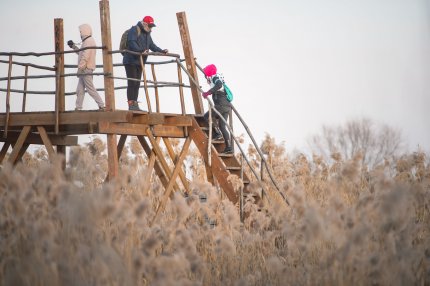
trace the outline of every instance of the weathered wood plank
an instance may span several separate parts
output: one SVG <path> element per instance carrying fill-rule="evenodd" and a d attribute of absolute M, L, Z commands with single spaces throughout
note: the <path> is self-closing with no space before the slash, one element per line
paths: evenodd
<path fill-rule="evenodd" d="M 184 54 L 186 61 L 186 66 L 188 71 L 195 81 L 196 85 L 192 80 L 191 83 L 191 89 L 194 106 L 195 112 L 197 114 L 203 114 L 204 110 L 203 107 L 202 98 L 200 94 L 199 88 L 197 71 L 194 57 L 188 25 L 186 16 L 185 12 L 179 12 L 175 15 L 177 15 L 177 19 L 180 33 L 183 47 Z"/>
<path fill-rule="evenodd" d="M 156 161 L 156 155 L 154 150 L 152 150 L 150 154 L 151 155 L 148 155 L 149 160 L 148 161 L 148 174 L 146 180 L 144 184 L 145 187 L 142 194 L 147 195 L 151 186 L 150 181 L 151 183 L 152 171 L 154 169 Z M 165 179 L 165 183 L 163 183 L 163 186 L 166 187 L 167 185 L 167 180 L 165 177 L 164 172 L 161 176 Z M 156 140 L 157 144 L 159 143 L 161 138 L 157 136 Z M 161 167 L 157 165 L 160 169 L 161 171 Z M 159 176 L 157 171 L 156 171 L 158 176 L 160 177 L 160 174 Z M 148 147 L 149 149 L 149 144 Z"/>
<path fill-rule="evenodd" d="M 165 174 L 169 180 L 172 176 L 172 172 L 169 167 L 164 157 L 164 155 L 160 147 L 156 141 L 156 140 L 152 134 L 150 129 L 147 129 L 146 134 L 157 156 L 158 161 L 160 162 Z M 179 188 L 176 182 L 175 181 L 174 188 L 175 186 L 175 190 L 179 190 Z"/>
<path fill-rule="evenodd" d="M 226 169 L 220 157 L 218 157 L 215 149 L 213 148 L 211 158 L 212 164 L 210 168 L 214 175 L 217 179 L 223 190 L 229 199 L 235 204 L 238 200 L 238 195 L 236 194 L 232 185 L 227 179 L 229 173 Z M 189 134 L 196 146 L 199 150 L 205 161 L 208 162 L 208 156 L 207 152 L 208 140 L 204 132 L 203 132 L 195 119 L 193 119 L 193 126 L 189 128 Z"/>
<path fill-rule="evenodd" d="M 163 141 L 169 154 L 169 155 L 174 163 L 175 164 L 177 164 L 178 160 L 179 160 L 174 151 L 173 148 L 172 144 L 170 142 L 169 138 L 165 138 L 167 137 L 163 138 Z M 187 180 L 185 175 L 182 169 L 179 170 L 179 175 L 183 185 L 187 193 L 189 193 L 190 192 L 188 180 Z"/>
<path fill-rule="evenodd" d="M 18 156 L 22 148 L 25 143 L 25 141 L 31 129 L 31 126 L 25 126 L 21 132 L 14 146 L 11 154 L 8 160 L 10 163 L 15 164 L 18 158 Z"/>
<path fill-rule="evenodd" d="M 50 159 L 52 160 L 55 155 L 55 151 L 51 142 L 45 130 L 42 126 L 38 126 L 37 129 L 41 138 L 48 153 Z"/>
<path fill-rule="evenodd" d="M 78 137 L 76 136 L 68 136 L 58 135 L 48 134 L 48 136 L 50 140 L 53 145 L 70 146 L 74 146 L 78 145 Z M 32 133 L 30 133 L 27 137 L 25 143 L 32 144 L 42 145 L 44 144 L 39 135 Z M 11 143 L 16 142 L 19 136 L 20 132 L 14 131 L 9 131 L 8 134 L 7 138 L 0 138 L 0 142 L 4 142 Z"/>
<path fill-rule="evenodd" d="M 176 162 L 171 176 L 168 184 L 166 188 L 165 187 L 165 192 L 156 211 L 155 215 L 151 223 L 151 225 L 154 223 L 159 213 L 159 212 L 163 211 L 171 192 L 173 186 L 179 173 L 182 171 L 182 163 L 186 156 L 191 142 L 191 138 L 189 136 L 185 141 L 183 148 Z"/>
<path fill-rule="evenodd" d="M 80 112 L 60 112 L 59 119 L 62 125 L 85 124 L 89 122 L 98 122 L 102 121 L 111 122 L 129 122 L 133 116 L 131 112 L 125 111 L 102 112 L 100 111 L 82 111 Z M 40 126 L 55 125 L 55 112 L 27 112 L 25 113 L 10 113 L 10 117 L 9 126 Z M 6 120 L 6 116 L 4 113 L 0 115 L 0 125 L 4 125 Z"/>
<path fill-rule="evenodd" d="M 5 142 L 2 147 L 1 151 L 0 152 L 0 164 L 2 163 L 6 155 L 8 150 L 11 145 L 11 143 L 9 142 Z"/>
<path fill-rule="evenodd" d="M 178 126 L 192 126 L 192 117 L 190 116 L 183 116 L 179 115 L 177 116 L 173 116 L 165 117 L 165 125 Z"/>
<path fill-rule="evenodd" d="M 163 168 L 161 166 L 159 161 L 157 160 L 155 160 L 156 158 L 155 150 L 151 149 L 144 136 L 137 136 L 138 139 L 146 153 L 148 157 L 153 156 L 154 156 L 155 163 L 155 165 L 154 167 L 157 174 L 164 187 L 166 187 L 168 183 L 168 179 L 167 175 L 163 172 Z M 157 137 L 157 142 L 159 142 L 159 140 Z M 152 155 L 153 152 L 155 155 Z"/>
<path fill-rule="evenodd" d="M 147 125 L 126 123 L 120 123 L 98 122 L 98 132 L 104 134 L 124 134 L 137 136 L 140 135 L 146 135 L 146 130 L 150 127 Z M 159 137 L 170 137 L 183 138 L 184 134 L 183 129 L 179 127 L 173 126 L 155 125 L 153 129 L 154 136 Z"/>
<path fill-rule="evenodd" d="M 132 120 L 131 119 L 130 123 L 140 124 L 153 125 L 160 124 L 164 124 L 165 115 L 158 113 L 154 113 L 148 114 L 150 113 L 147 114 L 134 114 Z"/>

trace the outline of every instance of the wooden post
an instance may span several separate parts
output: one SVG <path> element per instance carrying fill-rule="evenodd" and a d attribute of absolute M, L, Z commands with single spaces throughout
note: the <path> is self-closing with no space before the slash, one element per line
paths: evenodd
<path fill-rule="evenodd" d="M 181 68 L 179 64 L 177 64 L 177 68 L 179 85 L 180 99 L 181 103 L 181 107 L 182 115 L 184 115 L 186 114 L 185 107 L 184 95 L 183 88 L 183 84 L 182 73 Z M 184 131 L 185 137 L 188 137 L 188 130 L 185 126 L 184 128 Z"/>
<path fill-rule="evenodd" d="M 65 73 L 64 64 L 64 53 L 55 55 L 56 80 L 60 81 L 56 85 L 57 89 L 56 96 L 56 119 L 59 112 L 65 112 L 65 78 L 60 76 Z M 64 52 L 64 39 L 63 18 L 55 18 L 54 21 L 55 50 L 55 52 Z M 57 153 L 62 153 L 65 157 L 66 151 L 66 146 L 57 145 Z M 58 126 L 59 122 L 56 122 L 56 131 L 58 134 Z M 64 169 L 66 164 L 63 164 Z"/>
<path fill-rule="evenodd" d="M 9 142 L 4 142 L 4 144 L 0 152 L 0 164 L 2 163 L 6 155 L 8 150 L 11 145 L 11 143 Z"/>
<path fill-rule="evenodd" d="M 7 91 L 6 100 L 6 116 L 5 125 L 4 129 L 3 138 L 7 138 L 8 127 L 10 118 L 10 97 L 11 81 L 12 63 L 12 55 L 9 55 L 8 75 Z"/>
<path fill-rule="evenodd" d="M 63 23 L 63 19 L 59 18 L 54 19 L 55 45 L 55 52 L 64 52 L 64 36 Z M 65 78 L 60 76 L 59 97 L 59 111 L 61 112 L 65 111 Z M 59 73 L 60 75 L 64 74 L 64 53 L 54 55 L 55 59 L 56 73 Z"/>
<path fill-rule="evenodd" d="M 106 110 L 111 111 L 115 111 L 114 85 L 113 78 L 113 61 L 111 52 L 112 48 L 111 35 L 109 1 L 107 0 L 99 0 L 100 13 L 101 31 L 103 51 L 103 69 L 105 74 L 104 79 L 105 96 Z M 118 163 L 117 138 L 116 134 L 107 134 L 108 160 L 108 175 L 109 179 L 112 179 L 118 175 L 119 164 Z"/>
<path fill-rule="evenodd" d="M 13 148 L 12 152 L 9 157 L 8 161 L 13 164 L 15 164 L 20 157 L 21 156 L 20 153 L 21 149 L 26 149 L 25 144 L 26 146 L 25 141 L 27 137 L 30 132 L 31 128 L 31 126 L 24 126 Z"/>
<path fill-rule="evenodd" d="M 188 71 L 195 81 L 196 82 L 190 81 L 192 95 L 194 104 L 195 112 L 197 114 L 203 114 L 204 112 L 202 100 L 198 84 L 199 84 L 194 56 L 191 41 L 185 12 L 177 12 L 177 18 L 183 47 L 184 55 L 185 56 L 187 69 Z"/>
<path fill-rule="evenodd" d="M 145 64 L 143 60 L 143 55 L 140 55 L 140 61 L 142 69 L 142 74 L 144 85 L 144 89 L 147 103 L 148 109 L 148 113 L 152 113 L 152 110 L 150 100 L 149 93 L 147 85 L 147 79 L 146 75 Z"/>
<path fill-rule="evenodd" d="M 27 89 L 27 82 L 28 70 L 29 66 L 27 64 L 25 67 L 25 72 L 24 87 L 24 91 L 22 105 L 22 112 L 25 112 L 26 106 Z"/>
<path fill-rule="evenodd" d="M 154 86 L 155 95 L 156 105 L 156 112 L 159 113 L 161 113 L 160 112 L 159 93 L 158 92 L 157 80 L 155 72 L 155 68 L 154 64 L 151 64 L 152 78 L 153 76 Z"/>

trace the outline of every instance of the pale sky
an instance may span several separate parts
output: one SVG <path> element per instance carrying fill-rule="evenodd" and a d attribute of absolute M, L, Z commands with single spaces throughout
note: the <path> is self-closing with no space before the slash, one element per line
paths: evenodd
<path fill-rule="evenodd" d="M 216 64 L 234 93 L 234 103 L 259 143 L 267 132 L 289 150 L 307 148 L 307 138 L 321 130 L 322 125 L 337 125 L 349 120 L 365 117 L 401 130 L 410 150 L 415 150 L 418 145 L 430 152 L 430 0 L 270 0 L 262 1 L 228 0 L 208 1 L 200 0 L 178 1 L 168 0 L 138 1 L 110 0 L 110 6 L 113 48 L 117 50 L 122 32 L 150 14 L 158 25 L 153 30 L 152 37 L 158 46 L 183 55 L 176 16 L 176 12 L 186 11 L 195 56 L 200 65 Z M 54 18 L 63 18 L 65 39 L 79 40 L 78 25 L 85 23 L 91 24 L 96 42 L 101 46 L 99 0 L 41 0 L 37 1 L 0 0 L 0 52 L 50 52 L 54 50 Z M 53 110 L 53 96 L 41 95 L 29 95 L 28 110 Z M 161 95 L 168 112 L 179 112 L 179 91 L 172 89 L 163 89 Z M 53 66 L 53 58 L 26 57 L 13 59 L 22 62 L 30 62 Z M 53 90 L 52 80 L 46 83 L 29 82 L 29 90 Z M 117 109 L 126 109 L 126 98 L 124 90 L 116 93 Z M 66 91 L 75 91 L 77 78 L 66 78 Z M 12 111 L 20 111 L 21 97 L 16 95 L 12 98 Z M 84 109 L 95 109 L 96 105 L 90 96 L 86 95 Z M 172 66 L 172 71 L 161 71 L 157 80 L 165 80 L 162 76 L 176 75 L 176 68 Z M 5 93 L 0 91 L 0 112 L 5 112 Z M 66 109 L 73 109 L 75 97 L 70 95 L 66 102 Z M 7 66 L 0 63 L 0 77 L 7 77 Z M 76 55 L 66 56 L 66 64 L 76 64 Z M 114 70 L 115 76 L 124 76 L 123 67 Z M 11 88 L 21 89 L 23 84 L 17 80 Z M 16 67 L 14 75 L 23 75 L 23 69 Z M 102 87 L 101 77 L 95 79 L 96 87 Z M 102 64 L 101 51 L 97 52 L 97 63 Z M 144 102 L 144 92 L 141 88 L 139 99 Z M 119 55 L 113 59 L 116 64 L 122 60 Z M 207 86 L 201 77 L 200 83 L 206 91 Z M 6 88 L 6 82 L 0 82 L 0 88 Z M 188 101 L 188 113 L 193 111 Z M 126 84 L 120 81 L 116 85 Z"/>

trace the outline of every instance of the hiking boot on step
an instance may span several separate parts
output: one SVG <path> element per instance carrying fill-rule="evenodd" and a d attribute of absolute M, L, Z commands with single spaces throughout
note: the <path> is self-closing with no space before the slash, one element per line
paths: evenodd
<path fill-rule="evenodd" d="M 222 134 L 218 133 L 213 133 L 212 140 L 214 141 L 218 141 L 223 140 L 223 138 Z"/>
<path fill-rule="evenodd" d="M 231 146 L 227 146 L 222 153 L 227 154 L 233 154 L 234 153 L 232 147 Z"/>

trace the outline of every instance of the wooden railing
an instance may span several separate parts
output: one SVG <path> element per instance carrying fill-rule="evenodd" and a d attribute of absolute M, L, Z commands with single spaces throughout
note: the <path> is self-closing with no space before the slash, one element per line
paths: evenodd
<path fill-rule="evenodd" d="M 26 53 L 0 53 L 0 56 L 7 56 L 9 61 L 0 60 L 0 64 L 8 64 L 8 73 L 7 77 L 0 77 L 0 81 L 7 81 L 7 85 L 6 89 L 0 87 L 0 92 L 6 92 L 6 121 L 5 123 L 3 137 L 7 137 L 10 114 L 11 93 L 23 94 L 21 112 L 26 112 L 27 99 L 27 95 L 31 94 L 48 95 L 55 95 L 55 112 L 56 116 L 55 129 L 57 134 L 59 130 L 59 109 L 58 105 L 60 93 L 60 78 L 70 77 L 74 77 L 78 75 L 77 73 L 59 73 L 55 67 L 51 67 L 27 63 L 13 61 L 13 57 L 23 57 L 32 56 L 39 57 L 63 54 L 74 53 L 88 49 L 103 49 L 106 47 L 86 47 L 86 48 L 70 51 L 39 53 L 30 52 Z M 181 62 L 185 61 L 177 54 L 151 53 L 153 52 L 138 53 L 126 50 L 122 51 L 117 50 L 109 53 L 114 54 L 123 52 L 139 55 L 141 59 L 145 56 L 158 57 L 169 57 L 174 59 L 163 61 L 148 61 L 144 66 L 142 61 L 143 79 L 132 79 L 124 77 L 116 77 L 111 74 L 103 73 L 92 73 L 92 75 L 109 77 L 118 80 L 129 80 L 142 82 L 145 93 L 145 97 L 149 113 L 156 112 L 161 112 L 160 99 L 160 88 L 175 87 L 179 88 L 179 96 L 180 110 L 178 114 L 186 115 L 186 110 L 184 92 L 184 88 L 190 88 L 190 85 L 183 82 Z M 172 64 L 176 66 L 178 82 L 158 81 L 155 67 L 158 65 L 165 65 Z M 49 78 L 55 78 L 55 90 L 46 90 L 34 91 L 27 89 L 29 80 L 38 79 L 46 79 Z M 22 76 L 12 76 L 12 70 L 14 65 L 25 66 L 25 74 Z M 41 70 L 53 72 L 52 74 L 28 75 L 29 67 Z M 24 85 L 23 89 L 11 89 L 13 80 L 24 80 Z M 151 103 L 149 92 L 150 87 L 154 89 L 155 103 L 155 109 Z M 151 67 L 152 80 L 147 78 L 146 65 Z M 115 90 L 127 89 L 127 85 L 115 86 Z M 63 93 L 66 96 L 76 95 L 75 91 Z M 65 68 L 77 68 L 77 65 L 64 65 Z M 112 65 L 115 67 L 123 66 L 123 63 Z M 97 91 L 105 91 L 105 88 L 97 88 Z M 97 65 L 96 68 L 104 67 L 101 65 Z"/>

